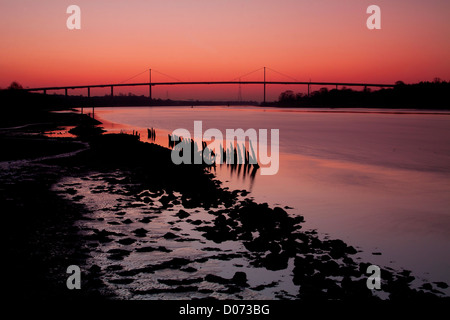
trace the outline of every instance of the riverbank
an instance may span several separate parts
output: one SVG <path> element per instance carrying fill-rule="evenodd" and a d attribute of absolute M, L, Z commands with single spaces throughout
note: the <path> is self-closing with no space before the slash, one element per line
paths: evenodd
<path fill-rule="evenodd" d="M 9 162 L 2 162 L 1 176 L 2 184 L 1 207 L 5 209 L 5 225 L 15 226 L 7 229 L 8 290 L 16 297 L 51 299 L 57 298 L 174 299 L 210 298 L 223 299 L 263 299 L 373 301 L 389 297 L 392 301 L 406 300 L 425 301 L 437 299 L 441 295 L 438 290 L 447 286 L 443 283 L 423 283 L 420 288 L 412 288 L 413 275 L 407 270 L 382 269 L 382 294 L 368 289 L 366 284 L 369 261 L 354 259 L 355 248 L 340 240 L 320 239 L 315 231 L 302 230 L 303 218 L 293 208 L 273 207 L 253 201 L 245 190 L 227 190 L 202 166 L 176 166 L 170 160 L 170 150 L 150 143 L 142 143 L 136 136 L 121 134 L 101 134 L 96 130 L 85 138 L 89 148 L 75 154 L 69 153 L 81 147 L 78 139 L 48 139 L 18 130 L 12 135 L 2 133 Z M 82 290 L 68 290 L 66 286 L 66 268 L 74 263 L 82 269 Z M 48 153 L 40 148 L 23 148 L 19 153 L 14 142 L 18 137 L 30 145 L 46 141 Z M 59 153 L 68 153 L 68 157 L 50 157 Z M 29 159 L 45 156 L 51 156 L 36 162 Z"/>

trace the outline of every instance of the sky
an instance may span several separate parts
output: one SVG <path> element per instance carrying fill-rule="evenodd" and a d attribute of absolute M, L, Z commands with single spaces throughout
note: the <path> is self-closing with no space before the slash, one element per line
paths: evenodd
<path fill-rule="evenodd" d="M 409 83 L 432 80 L 436 77 L 450 81 L 450 0 L 369 0 L 166 0 L 162 1 L 148 0 L 121 1 L 107 0 L 39 0 L 0 1 L 0 88 L 5 88 L 14 80 L 27 87 L 120 83 L 142 72 L 128 82 L 148 82 L 148 68 L 153 69 L 152 81 L 171 81 L 175 78 L 184 81 L 251 80 L 263 80 L 262 69 L 245 77 L 240 76 L 267 66 L 266 80 L 281 80 L 392 83 L 399 80 Z M 239 90 L 238 85 L 211 87 L 154 87 L 154 97 L 177 99 L 237 99 Z M 369 16 L 365 10 L 373 3 L 381 8 L 381 30 L 369 30 L 365 24 Z M 81 8 L 81 30 L 69 30 L 65 23 L 70 16 L 65 9 L 73 3 Z M 244 100 L 256 99 L 261 101 L 262 86 L 241 86 L 241 94 Z M 284 90 L 304 91 L 305 87 L 268 86 L 268 99 L 274 99 Z M 127 87 L 115 92 L 142 94 L 148 93 L 148 89 Z M 92 95 L 104 95 L 107 90 L 96 89 Z M 72 91 L 76 95 L 86 92 Z"/>

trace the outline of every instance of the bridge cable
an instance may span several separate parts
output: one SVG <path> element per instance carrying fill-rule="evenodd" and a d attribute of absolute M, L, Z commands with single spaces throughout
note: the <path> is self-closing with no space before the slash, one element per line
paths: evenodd
<path fill-rule="evenodd" d="M 183 82 L 183 81 L 179 79 L 174 77 L 158 71 L 154 69 L 150 69 L 153 71 L 157 73 L 170 78 L 179 82 Z"/>
<path fill-rule="evenodd" d="M 231 80 L 230 81 L 240 80 L 242 78 L 254 73 L 264 69 L 264 67 L 262 67 L 258 69 L 250 72 L 246 74 L 242 75 Z"/>
<path fill-rule="evenodd" d="M 148 69 L 135 75 L 119 83 L 121 84 L 126 82 L 146 72 L 148 72 Z"/>
<path fill-rule="evenodd" d="M 178 81 L 178 82 L 182 82 L 183 81 L 179 79 L 161 72 L 154 69 L 151 69 L 152 71 L 172 79 Z M 120 82 L 120 84 L 124 83 L 128 81 L 141 75 L 142 74 L 146 73 L 150 70 L 148 69 L 145 70 L 125 80 Z"/>
<path fill-rule="evenodd" d="M 297 79 L 290 76 L 277 71 L 271 68 L 267 67 L 266 67 L 267 69 L 279 74 L 285 77 L 289 78 L 298 82 L 300 80 L 297 80 Z"/>

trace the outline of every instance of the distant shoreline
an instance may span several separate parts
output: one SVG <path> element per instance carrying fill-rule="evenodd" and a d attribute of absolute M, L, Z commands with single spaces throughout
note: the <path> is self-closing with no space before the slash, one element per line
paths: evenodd
<path fill-rule="evenodd" d="M 18 84 L 8 89 L 0 90 L 0 100 L 6 105 L 15 105 L 23 108 L 62 109 L 84 107 L 145 106 L 206 106 L 211 105 L 234 106 L 244 106 L 242 105 L 282 108 L 355 108 L 394 109 L 441 110 L 450 110 L 450 102 L 447 95 L 450 90 L 450 82 L 440 81 L 432 82 L 422 82 L 414 84 L 405 84 L 399 80 L 393 88 L 372 91 L 368 88 L 361 91 L 355 91 L 345 87 L 338 89 L 329 89 L 324 87 L 306 94 L 289 90 L 281 92 L 277 101 L 261 102 L 250 100 L 243 101 L 229 100 L 216 101 L 210 100 L 188 100 L 152 99 L 143 95 L 127 94 L 95 96 L 48 94 L 29 92 Z"/>
<path fill-rule="evenodd" d="M 229 107 L 238 107 L 255 108 L 255 110 L 266 108 L 270 108 L 263 111 L 275 112 L 279 112 L 281 108 L 285 112 L 314 113 L 358 113 L 371 114 L 369 113 L 378 114 L 415 114 L 446 115 L 450 115 L 450 108 L 448 109 L 408 108 L 368 107 L 300 107 L 278 106 L 245 105 L 230 105 Z M 193 106 L 189 105 L 154 105 L 150 106 L 140 105 L 127 105 L 123 106 L 97 106 L 94 108 L 131 108 L 174 107 L 182 107 L 189 108 Z M 224 105 L 211 103 L 210 105 L 199 105 L 196 107 L 228 107 Z M 70 110 L 77 111 L 82 107 L 75 107 Z M 93 107 L 85 107 L 86 111 Z M 359 109 L 361 110 L 354 110 Z"/>

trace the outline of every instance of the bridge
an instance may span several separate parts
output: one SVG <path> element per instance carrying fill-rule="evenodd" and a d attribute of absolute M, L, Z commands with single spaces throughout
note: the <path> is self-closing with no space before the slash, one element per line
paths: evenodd
<path fill-rule="evenodd" d="M 391 88 L 395 86 L 394 84 L 366 83 L 337 82 L 287 81 L 266 81 L 266 67 L 264 67 L 245 75 L 248 75 L 259 70 L 264 69 L 264 80 L 260 81 L 243 81 L 239 80 L 225 81 L 185 81 L 163 82 L 151 82 L 151 69 L 146 70 L 145 72 L 149 71 L 149 82 L 129 83 L 118 83 L 102 84 L 88 85 L 66 86 L 41 87 L 31 88 L 25 88 L 24 91 L 37 92 L 41 91 L 45 94 L 51 90 L 64 90 L 67 97 L 68 95 L 68 90 L 81 89 L 87 89 L 87 96 L 90 97 L 92 88 L 110 88 L 111 96 L 114 96 L 114 87 L 125 87 L 148 86 L 149 90 L 149 97 L 151 102 L 152 96 L 152 87 L 161 86 L 171 86 L 194 85 L 263 85 L 263 101 L 266 102 L 266 85 L 306 85 L 308 88 L 308 97 L 310 94 L 310 86 L 335 86 L 337 90 L 339 86 L 346 87 L 364 87 L 365 90 L 369 87 L 386 88 Z"/>

